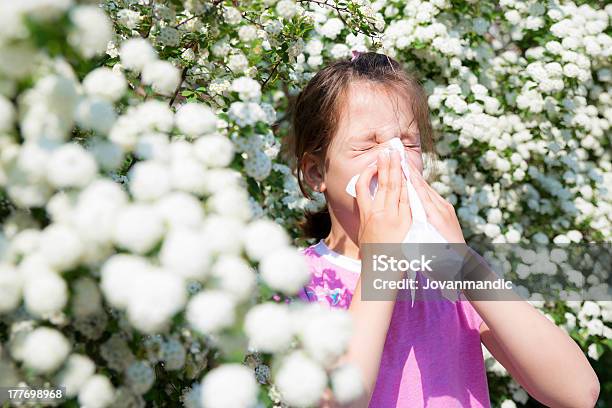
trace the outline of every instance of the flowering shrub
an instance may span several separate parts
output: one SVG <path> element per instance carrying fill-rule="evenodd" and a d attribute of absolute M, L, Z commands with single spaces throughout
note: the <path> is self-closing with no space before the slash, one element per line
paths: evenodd
<path fill-rule="evenodd" d="M 571 2 L 379 1 L 255 0 L 247 2 L 110 0 L 80 3 L 69 0 L 0 3 L 0 220 L 0 385 L 65 385 L 68 397 L 82 405 L 101 407 L 183 404 L 187 406 L 313 406 L 328 385 L 342 402 L 360 395 L 358 372 L 351 366 L 332 367 L 333 360 L 344 351 L 351 331 L 348 314 L 291 301 L 309 274 L 295 247 L 311 243 L 297 237 L 296 222 L 305 210 L 324 206 L 324 196 L 315 193 L 315 202 L 304 198 L 281 150 L 288 126 L 286 111 L 299 90 L 328 60 L 349 57 L 352 50 L 380 50 L 417 70 L 427 90 L 441 158 L 434 187 L 455 205 L 468 242 L 486 239 L 500 243 L 610 241 L 612 167 L 610 159 L 612 8 Z M 611 302 L 544 302 L 535 297 L 530 301 L 577 340 L 599 373 L 603 396 L 610 392 Z M 529 396 L 485 350 L 492 402 L 505 407 L 528 404 Z"/>

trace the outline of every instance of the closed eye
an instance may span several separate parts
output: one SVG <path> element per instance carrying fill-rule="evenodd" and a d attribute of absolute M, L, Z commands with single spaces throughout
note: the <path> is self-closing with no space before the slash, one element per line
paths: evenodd
<path fill-rule="evenodd" d="M 405 144 L 403 145 L 407 148 L 419 148 L 420 150 L 421 146 L 420 144 Z"/>

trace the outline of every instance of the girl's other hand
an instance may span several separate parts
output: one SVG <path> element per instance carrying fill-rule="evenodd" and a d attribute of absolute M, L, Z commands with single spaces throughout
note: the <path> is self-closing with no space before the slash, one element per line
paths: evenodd
<path fill-rule="evenodd" d="M 389 154 L 383 151 L 379 153 L 376 166 L 366 168 L 361 174 L 356 185 L 356 196 L 360 214 L 359 245 L 363 243 L 401 243 L 406 235 L 412 223 L 412 218 L 405 179 L 401 170 L 399 153 L 394 150 Z M 370 181 L 375 173 L 378 173 L 378 188 L 372 201 L 369 188 Z"/>
<path fill-rule="evenodd" d="M 428 221 L 439 231 L 441 235 L 451 243 L 466 243 L 457 217 L 453 205 L 442 197 L 429 185 L 415 166 L 407 159 L 410 170 L 410 179 L 422 203 L 427 216 Z"/>

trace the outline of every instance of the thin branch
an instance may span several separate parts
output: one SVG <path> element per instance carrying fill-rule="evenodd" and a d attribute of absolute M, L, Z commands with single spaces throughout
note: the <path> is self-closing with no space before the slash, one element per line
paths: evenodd
<path fill-rule="evenodd" d="M 193 16 L 188 18 L 174 26 L 174 28 L 177 28 L 194 19 L 198 17 L 199 16 L 195 15 Z"/>
<path fill-rule="evenodd" d="M 347 23 L 341 13 L 342 11 L 346 11 L 346 9 L 335 6 L 337 5 L 327 3 L 327 0 L 325 1 L 309 0 L 297 0 L 301 3 L 312 3 L 317 4 L 321 6 L 326 6 L 331 8 L 337 11 L 337 15 L 340 20 L 345 24 L 343 25 L 347 25 Z"/>
<path fill-rule="evenodd" d="M 175 100 L 176 99 L 181 88 L 181 86 L 186 76 L 186 73 L 188 68 L 186 67 L 184 67 L 181 73 L 181 78 L 173 95 L 169 103 L 169 106 L 172 106 Z"/>
<path fill-rule="evenodd" d="M 274 75 L 278 68 L 282 60 L 280 58 L 275 64 L 273 67 L 271 72 L 267 79 L 263 82 L 261 86 L 262 90 L 264 89 L 266 85 L 269 81 Z"/>

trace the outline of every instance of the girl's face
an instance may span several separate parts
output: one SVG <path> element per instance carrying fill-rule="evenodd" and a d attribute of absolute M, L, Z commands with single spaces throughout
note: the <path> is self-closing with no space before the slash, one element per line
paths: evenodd
<path fill-rule="evenodd" d="M 320 190 L 325 193 L 330 210 L 350 235 L 357 234 L 359 226 L 359 214 L 356 200 L 345 192 L 346 185 L 354 175 L 360 173 L 371 163 L 376 161 L 377 155 L 387 141 L 399 136 L 405 147 L 406 157 L 422 172 L 423 166 L 418 125 L 413 115 L 408 97 L 370 82 L 360 82 L 350 84 L 346 97 L 344 107 L 338 126 L 337 132 L 328 148 L 326 161 L 324 165 L 324 174 L 318 174 Z"/>

